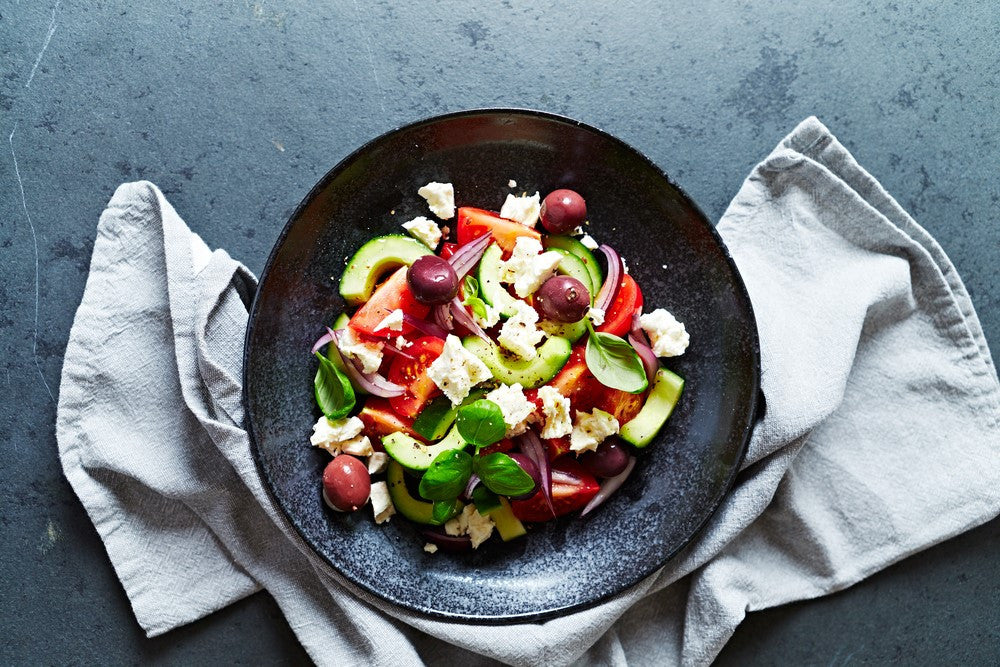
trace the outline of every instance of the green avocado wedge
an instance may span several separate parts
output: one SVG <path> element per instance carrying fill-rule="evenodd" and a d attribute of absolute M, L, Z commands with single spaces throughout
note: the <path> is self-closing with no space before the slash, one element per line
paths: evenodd
<path fill-rule="evenodd" d="M 571 351 L 571 344 L 567 339 L 551 335 L 538 349 L 536 358 L 530 360 L 516 359 L 506 354 L 495 344 L 486 342 L 475 336 L 463 338 L 463 346 L 482 361 L 492 373 L 495 380 L 508 385 L 519 383 L 525 389 L 539 387 L 557 374 L 569 358 Z"/>
<path fill-rule="evenodd" d="M 430 525 L 440 525 L 441 522 L 437 521 L 433 518 L 433 504 L 413 497 L 409 492 L 406 485 L 403 467 L 397 461 L 390 461 L 387 472 L 387 483 L 389 494 L 396 511 L 406 518 L 416 523 Z M 462 507 L 458 507 L 459 512 Z"/>
<path fill-rule="evenodd" d="M 446 451 L 453 449 L 464 449 L 467 444 L 458 431 L 457 427 L 452 427 L 444 439 L 432 445 L 425 445 L 407 434 L 400 432 L 395 432 L 383 437 L 382 442 L 387 454 L 401 465 L 410 470 L 417 471 L 426 471 L 437 456 Z"/>
<path fill-rule="evenodd" d="M 348 262 L 340 281 L 340 294 L 350 306 L 359 306 L 371 297 L 378 279 L 390 270 L 403 265 L 409 266 L 421 256 L 433 254 L 432 250 L 416 239 L 400 235 L 385 235 L 370 240 L 359 248 Z"/>
<path fill-rule="evenodd" d="M 643 448 L 650 443 L 671 415 L 683 391 L 684 379 L 669 370 L 662 368 L 657 371 L 652 388 L 649 393 L 643 406 L 634 418 L 621 427 L 620 436 L 625 440 L 638 448 Z"/>

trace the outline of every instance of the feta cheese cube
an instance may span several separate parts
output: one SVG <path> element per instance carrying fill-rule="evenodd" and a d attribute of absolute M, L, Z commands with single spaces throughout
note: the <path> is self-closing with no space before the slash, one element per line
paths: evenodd
<path fill-rule="evenodd" d="M 519 237 L 516 241 L 511 257 L 501 265 L 500 276 L 500 281 L 514 285 L 515 294 L 524 299 L 538 289 L 555 271 L 562 257 L 560 253 L 553 251 L 542 252 L 542 246 L 539 240 L 528 237 Z"/>
<path fill-rule="evenodd" d="M 436 248 L 441 239 L 442 235 L 440 227 L 433 221 L 423 216 L 419 216 L 401 225 L 412 236 L 426 245 L 432 250 Z"/>
<path fill-rule="evenodd" d="M 382 350 L 383 344 L 380 342 L 374 343 L 361 340 L 351 327 L 346 327 L 341 335 L 338 347 L 341 353 L 360 362 L 364 373 L 368 374 L 377 372 L 382 362 Z"/>
<path fill-rule="evenodd" d="M 538 221 L 540 210 L 540 196 L 537 191 L 533 196 L 524 195 L 519 197 L 512 194 L 508 194 L 500 210 L 500 216 L 504 218 L 516 221 L 528 227 L 534 227 Z"/>
<path fill-rule="evenodd" d="M 359 457 L 366 457 L 374 453 L 370 440 L 367 436 L 360 435 L 341 444 L 341 453 L 348 454 Z"/>
<path fill-rule="evenodd" d="M 383 523 L 389 520 L 396 512 L 390 496 L 386 482 L 382 481 L 371 484 L 370 497 L 372 505 L 374 517 L 377 524 Z"/>
<path fill-rule="evenodd" d="M 453 185 L 450 183 L 431 182 L 417 190 L 418 194 L 426 200 L 432 213 L 438 217 L 445 220 L 452 218 L 455 214 L 454 193 Z"/>
<path fill-rule="evenodd" d="M 607 437 L 618 433 L 620 426 L 618 420 L 611 414 L 595 408 L 591 413 L 576 411 L 576 422 L 573 427 L 570 437 L 570 449 L 574 452 L 591 451 L 596 450 L 598 446 Z"/>
<path fill-rule="evenodd" d="M 534 359 L 537 355 L 536 345 L 544 338 L 545 333 L 537 328 L 538 314 L 533 308 L 523 301 L 515 300 L 514 305 L 515 313 L 505 321 L 496 340 L 500 345 L 521 358 L 527 360 Z"/>
<path fill-rule="evenodd" d="M 672 357 L 681 355 L 687 349 L 690 339 L 683 323 L 679 322 L 666 309 L 658 308 L 651 312 L 640 316 L 640 325 L 650 338 L 651 346 L 655 354 L 659 357 Z"/>
<path fill-rule="evenodd" d="M 491 517 L 480 515 L 473 504 L 469 504 L 464 507 L 463 512 L 444 524 L 445 532 L 449 535 L 454 536 L 467 535 L 471 538 L 472 549 L 476 548 L 493 534 L 494 523 Z"/>
<path fill-rule="evenodd" d="M 517 187 L 517 183 L 514 179 L 510 179 L 508 182 L 508 187 L 513 188 Z"/>
<path fill-rule="evenodd" d="M 599 246 L 595 239 L 588 234 L 584 234 L 581 238 L 580 241 L 585 247 L 591 250 L 596 250 Z"/>
<path fill-rule="evenodd" d="M 587 316 L 595 327 L 599 327 L 604 323 L 606 312 L 602 309 L 592 307 L 587 311 Z"/>
<path fill-rule="evenodd" d="M 431 543 L 425 543 L 423 550 L 428 553 L 433 554 L 438 551 L 438 545 Z"/>
<path fill-rule="evenodd" d="M 401 335 L 396 338 L 396 346 L 400 348 L 400 349 L 404 349 L 413 345 L 413 343 L 407 340 L 404 336 Z"/>
<path fill-rule="evenodd" d="M 543 427 L 541 433 L 541 438 L 556 438 L 569 435 L 573 430 L 570 411 L 570 399 L 562 395 L 554 386 L 544 385 L 538 389 L 537 395 L 542 402 L 542 413 L 544 417 Z"/>
<path fill-rule="evenodd" d="M 387 467 L 389 458 L 386 452 L 373 451 L 368 457 L 368 463 L 367 467 L 370 475 L 384 472 Z"/>
<path fill-rule="evenodd" d="M 484 397 L 500 407 L 507 428 L 505 436 L 510 437 L 524 433 L 527 429 L 527 422 L 535 408 L 534 404 L 525 397 L 522 385 L 516 383 L 512 385 L 500 385 Z"/>
<path fill-rule="evenodd" d="M 375 327 L 375 331 L 387 330 L 401 332 L 403 325 L 403 311 L 400 309 L 395 309 L 388 315 Z"/>
<path fill-rule="evenodd" d="M 466 350 L 457 336 L 449 334 L 440 356 L 432 362 L 427 371 L 430 378 L 435 384 L 451 401 L 453 405 L 458 405 L 465 399 L 473 386 L 492 378 L 492 374 L 480 359 Z"/>
<path fill-rule="evenodd" d="M 322 415 L 314 426 L 310 441 L 311 445 L 327 450 L 331 455 L 335 456 L 341 453 L 343 444 L 356 439 L 364 428 L 363 422 L 358 417 L 351 417 L 333 421 Z"/>

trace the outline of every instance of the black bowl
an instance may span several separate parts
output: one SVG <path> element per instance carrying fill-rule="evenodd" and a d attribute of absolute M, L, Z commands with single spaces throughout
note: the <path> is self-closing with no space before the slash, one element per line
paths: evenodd
<path fill-rule="evenodd" d="M 435 117 L 389 132 L 360 148 L 325 175 L 291 216 L 269 258 L 252 308 L 245 350 L 245 403 L 248 427 L 259 467 L 277 502 L 308 544 L 347 579 L 391 603 L 436 617 L 476 622 L 508 622 L 540 619 L 592 605 L 641 581 L 687 545 L 713 512 L 733 481 L 751 433 L 759 390 L 758 337 L 749 298 L 726 248 L 697 206 L 648 159 L 615 137 L 576 121 L 542 112 L 503 109 L 469 111 Z M 648 309 L 664 307 L 684 321 L 692 338 L 688 352 L 667 364 L 686 379 L 685 393 L 666 427 L 642 455 L 628 482 L 602 507 L 583 520 L 573 516 L 533 527 L 527 536 L 507 544 L 495 538 L 470 554 L 424 553 L 417 529 L 399 516 L 377 527 L 369 510 L 343 516 L 325 508 L 320 495 L 321 473 L 329 455 L 307 444 L 317 414 L 311 390 L 315 364 L 308 348 L 344 306 L 336 286 L 347 257 L 372 236 L 400 231 L 400 223 L 428 212 L 416 189 L 432 180 L 454 183 L 457 203 L 497 210 L 509 190 L 508 179 L 516 179 L 518 193 L 572 188 L 586 197 L 591 235 L 619 250 L 642 289 Z"/>

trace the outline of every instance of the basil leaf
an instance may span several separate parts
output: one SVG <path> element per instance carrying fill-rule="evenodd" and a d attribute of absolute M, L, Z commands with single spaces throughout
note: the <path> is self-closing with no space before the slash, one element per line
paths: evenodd
<path fill-rule="evenodd" d="M 467 275 L 463 281 L 463 295 L 465 298 L 467 304 L 469 299 L 477 297 L 479 292 L 479 287 L 477 279 L 471 275 Z"/>
<path fill-rule="evenodd" d="M 506 432 L 506 427 L 500 407 L 493 402 L 486 399 L 480 399 L 459 408 L 456 422 L 459 433 L 466 441 L 474 445 L 477 451 L 502 439 Z"/>
<path fill-rule="evenodd" d="M 452 501 L 458 497 L 464 489 L 472 472 L 472 457 L 466 452 L 459 450 L 448 450 L 438 455 L 421 479 L 419 486 L 419 493 L 425 499 L 435 501 Z"/>
<path fill-rule="evenodd" d="M 432 506 L 432 518 L 435 523 L 439 525 L 444 523 L 456 516 L 461 512 L 462 506 L 456 499 L 444 501 L 435 501 Z"/>
<path fill-rule="evenodd" d="M 345 417 L 355 406 L 355 394 L 352 386 L 346 375 L 341 371 L 327 358 L 317 351 L 315 355 L 320 362 L 314 380 L 314 391 L 317 404 L 322 412 L 328 419 L 335 420 Z"/>
<path fill-rule="evenodd" d="M 518 496 L 530 492 L 535 486 L 534 480 L 509 456 L 503 453 L 498 452 L 476 459 L 476 471 L 485 486 L 496 494 L 508 496 Z"/>
<path fill-rule="evenodd" d="M 500 507 L 499 497 L 483 484 L 477 484 L 472 493 L 472 498 L 477 511 L 484 516 L 490 512 Z"/>
<path fill-rule="evenodd" d="M 413 428 L 417 433 L 431 442 L 439 440 L 445 436 L 457 417 L 458 407 L 453 407 L 451 401 L 445 396 L 440 396 L 432 401 L 414 420 Z M 485 395 L 485 390 L 477 389 L 471 391 L 462 404 L 470 404 Z"/>
<path fill-rule="evenodd" d="M 648 382 L 643 365 L 637 353 L 628 342 L 615 335 L 594 331 L 588 322 L 590 330 L 585 353 L 587 367 L 600 383 L 608 387 L 631 393 L 640 393 L 646 390 Z"/>
<path fill-rule="evenodd" d="M 469 306 L 473 313 L 481 319 L 486 321 L 488 318 L 488 314 L 487 307 L 484 301 L 477 297 L 471 297 L 465 301 L 465 305 Z"/>

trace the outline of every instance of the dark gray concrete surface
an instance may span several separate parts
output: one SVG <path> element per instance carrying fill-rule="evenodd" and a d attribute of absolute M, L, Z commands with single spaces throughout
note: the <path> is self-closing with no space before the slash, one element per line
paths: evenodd
<path fill-rule="evenodd" d="M 67 333 L 83 290 L 98 214 L 119 182 L 143 178 L 157 182 L 193 229 L 258 272 L 287 215 L 322 174 L 360 143 L 392 127 L 427 115 L 477 106 L 526 106 L 564 113 L 602 127 L 637 146 L 667 170 L 716 221 L 752 165 L 801 119 L 815 113 L 945 248 L 966 281 L 995 352 L 1000 335 L 1000 177 L 1000 13 L 995 2 L 912 2 L 763 3 L 757 2 L 613 3 L 461 2 L 271 1 L 153 2 L 6 0 L 0 4 L 0 276 L 0 445 L 4 453 L 0 496 L 0 663 L 300 663 L 307 660 L 271 599 L 261 594 L 165 637 L 147 641 L 138 628 L 94 529 L 60 473 L 54 436 L 55 399 Z M 720 658 L 722 664 L 1000 663 L 1000 522 L 995 520 L 828 598 L 750 615 Z"/>

